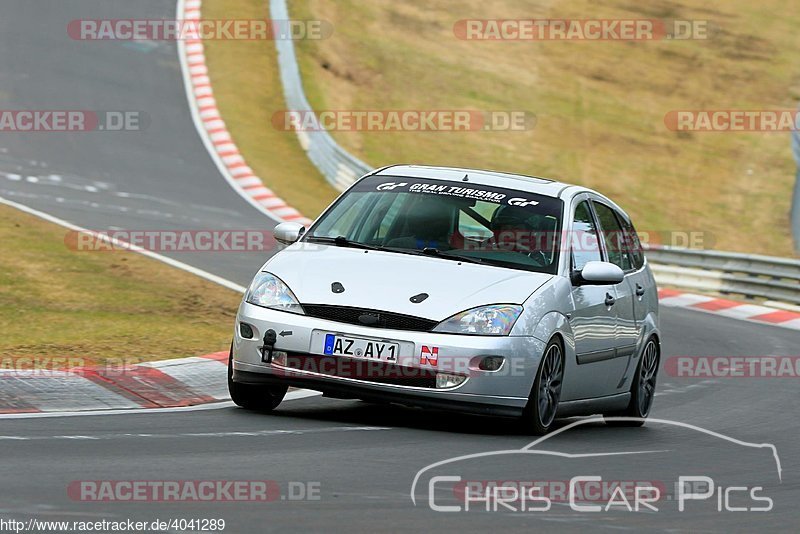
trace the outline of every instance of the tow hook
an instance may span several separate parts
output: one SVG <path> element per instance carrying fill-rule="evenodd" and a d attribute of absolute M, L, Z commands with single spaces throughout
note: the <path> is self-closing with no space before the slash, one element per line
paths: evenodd
<path fill-rule="evenodd" d="M 265 333 L 263 341 L 264 344 L 258 348 L 261 354 L 261 361 L 264 363 L 271 363 L 275 344 L 277 337 L 276 331 L 272 329 L 268 329 Z"/>

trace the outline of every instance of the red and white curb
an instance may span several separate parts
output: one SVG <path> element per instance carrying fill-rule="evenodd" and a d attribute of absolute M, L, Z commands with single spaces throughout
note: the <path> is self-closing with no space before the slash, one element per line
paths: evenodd
<path fill-rule="evenodd" d="M 308 225 L 311 221 L 265 186 L 263 182 L 247 164 L 228 131 L 219 111 L 213 92 L 204 53 L 204 46 L 201 39 L 190 39 L 177 43 L 183 70 L 189 103 L 198 131 L 215 162 L 225 178 L 238 193 L 266 214 L 277 221 L 290 221 Z M 179 0 L 177 10 L 177 18 L 197 22 L 201 17 L 201 0 Z"/>
<path fill-rule="evenodd" d="M 229 399 L 227 388 L 227 365 L 228 351 L 198 357 L 150 362 L 119 368 L 79 368 L 60 371 L 29 371 L 4 369 L 0 370 L 0 413 L 28 413 L 103 410 L 127 410 L 141 408 L 160 408 L 193 406 Z"/>
<path fill-rule="evenodd" d="M 100 411 L 107 412 L 128 412 L 139 409 L 174 408 L 204 405 L 229 399 L 227 388 L 227 365 L 228 351 L 197 357 L 150 362 L 119 368 L 81 368 L 58 371 L 27 371 L 0 369 L 0 414 L 62 413 Z M 676 307 L 706 312 L 736 319 L 800 330 L 800 313 L 667 289 L 659 289 L 659 305 L 666 307 Z"/>
<path fill-rule="evenodd" d="M 666 307 L 678 307 L 711 313 L 721 316 L 758 323 L 778 326 L 800 330 L 800 313 L 752 304 L 748 304 L 731 300 L 679 291 L 671 289 L 659 289 L 659 305 Z"/>

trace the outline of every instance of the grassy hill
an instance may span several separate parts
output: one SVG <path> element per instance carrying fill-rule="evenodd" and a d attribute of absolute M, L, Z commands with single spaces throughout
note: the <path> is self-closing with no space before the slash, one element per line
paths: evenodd
<path fill-rule="evenodd" d="M 304 83 L 314 109 L 425 109 L 526 110 L 537 114 L 536 126 L 528 131 L 488 132 L 335 132 L 333 136 L 356 155 L 375 166 L 401 161 L 489 168 L 540 175 L 593 187 L 615 199 L 633 216 L 640 230 L 652 232 L 702 232 L 712 248 L 782 255 L 792 254 L 788 216 L 795 169 L 786 133 L 702 133 L 670 131 L 663 122 L 667 111 L 687 109 L 771 109 L 795 107 L 800 91 L 800 65 L 796 53 L 800 44 L 800 4 L 769 0 L 755 3 L 743 0 L 696 2 L 614 0 L 461 2 L 412 3 L 383 0 L 300 0 L 289 3 L 293 19 L 323 19 L 334 24 L 334 35 L 326 40 L 297 42 Z M 211 73 L 225 120 L 253 166 L 285 197 L 313 217 L 335 194 L 310 167 L 296 159 L 303 155 L 292 133 L 272 131 L 269 120 L 273 112 L 286 106 L 280 98 L 273 43 L 217 42 L 208 43 Z M 708 40 L 621 42 L 487 42 L 459 40 L 452 34 L 455 21 L 468 18 L 494 19 L 501 18 L 649 18 L 709 20 L 714 29 Z M 263 0 L 205 0 L 204 17 L 265 16 L 268 4 Z"/>

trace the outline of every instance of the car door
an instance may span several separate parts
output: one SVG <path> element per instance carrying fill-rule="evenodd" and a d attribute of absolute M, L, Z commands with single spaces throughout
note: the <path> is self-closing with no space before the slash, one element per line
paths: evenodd
<path fill-rule="evenodd" d="M 623 386 L 627 372 L 632 363 L 637 347 L 641 320 L 637 321 L 636 312 L 637 292 L 636 283 L 632 278 L 636 276 L 630 252 L 626 246 L 625 234 L 616 210 L 598 199 L 593 199 L 592 203 L 602 236 L 602 242 L 606 261 L 614 264 L 621 268 L 626 274 L 625 279 L 614 287 L 616 291 L 616 300 L 614 307 L 617 321 L 616 326 L 616 339 L 614 360 L 615 390 Z"/>
<path fill-rule="evenodd" d="M 642 246 L 632 222 L 623 214 L 617 211 L 616 214 L 622 227 L 625 241 L 623 245 L 630 258 L 631 267 L 630 271 L 626 271 L 626 278 L 634 294 L 634 314 L 637 325 L 637 336 L 641 336 L 644 329 L 644 322 L 649 312 L 657 308 L 657 288 L 651 272 L 646 267 L 646 262 Z"/>
<path fill-rule="evenodd" d="M 575 342 L 576 364 L 573 371 L 576 376 L 572 379 L 565 379 L 562 391 L 562 401 L 575 400 L 603 396 L 613 393 L 613 383 L 617 375 L 614 363 L 616 344 L 616 315 L 613 307 L 606 303 L 617 298 L 615 286 L 582 285 L 571 287 L 572 311 L 569 320 Z M 588 261 L 603 261 L 603 255 L 600 245 L 600 235 L 588 197 L 582 195 L 575 199 L 570 235 L 571 267 L 573 271 L 580 270 Z"/>

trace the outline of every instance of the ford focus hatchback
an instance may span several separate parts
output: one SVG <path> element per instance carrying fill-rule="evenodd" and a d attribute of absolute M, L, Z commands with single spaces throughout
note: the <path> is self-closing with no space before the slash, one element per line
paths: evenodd
<path fill-rule="evenodd" d="M 614 423 L 640 425 L 648 415 L 654 398 L 660 353 L 657 289 L 630 218 L 612 200 L 585 188 L 539 178 L 477 170 L 416 166 L 391 166 L 366 175 L 349 188 L 308 229 L 296 223 L 280 223 L 275 229 L 276 240 L 289 246 L 271 258 L 255 276 L 239 308 L 229 363 L 228 379 L 231 398 L 242 407 L 267 411 L 279 406 L 289 386 L 317 390 L 328 396 L 520 418 L 533 433 L 546 433 L 557 417 L 600 413 L 615 417 Z"/>

